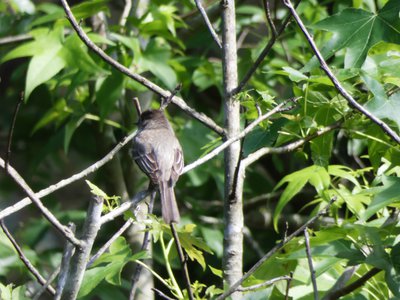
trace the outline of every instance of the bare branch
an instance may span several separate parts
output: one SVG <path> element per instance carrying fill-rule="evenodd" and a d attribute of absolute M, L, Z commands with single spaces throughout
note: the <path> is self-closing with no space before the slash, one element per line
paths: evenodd
<path fill-rule="evenodd" d="M 289 281 L 292 279 L 290 276 L 280 276 L 264 282 L 259 284 L 254 285 L 247 287 L 242 287 L 238 288 L 238 291 L 245 292 L 254 290 L 265 287 L 266 286 L 274 284 L 276 282 L 284 280 Z"/>
<path fill-rule="evenodd" d="M 26 257 L 21 248 L 16 241 L 9 231 L 5 224 L 3 220 L 0 220 L 0 225 L 3 231 L 12 244 L 17 253 L 18 253 L 19 257 L 24 264 L 27 268 L 41 285 L 45 285 L 46 284 L 46 280 L 42 277 L 38 270 L 34 267 L 27 257 Z M 47 286 L 47 290 L 51 295 L 55 295 L 55 289 L 51 286 Z"/>
<path fill-rule="evenodd" d="M 134 104 L 136 108 L 139 118 L 142 113 L 142 111 L 140 103 L 138 98 L 136 97 L 134 97 L 133 102 L 134 100 Z"/>
<path fill-rule="evenodd" d="M 283 22 L 279 28 L 276 33 L 276 35 L 272 35 L 272 36 L 268 43 L 258 57 L 254 63 L 247 72 L 243 78 L 240 82 L 238 86 L 234 89 L 233 94 L 237 94 L 242 91 L 242 90 L 247 83 L 263 61 L 267 55 L 268 55 L 278 38 L 283 32 L 286 29 L 290 22 L 291 16 L 289 13 L 288 15 Z M 302 0 L 297 0 L 296 5 L 295 3 L 296 7 L 300 2 Z"/>
<path fill-rule="evenodd" d="M 272 36 L 273 36 L 275 39 L 278 34 L 274 23 L 271 16 L 270 8 L 269 4 L 269 0 L 265 0 L 263 1 L 266 18 L 270 28 Z"/>
<path fill-rule="evenodd" d="M 120 142 L 105 156 L 100 160 L 80 172 L 60 181 L 59 182 L 39 191 L 34 195 L 38 198 L 41 198 L 54 192 L 70 184 L 83 178 L 96 171 L 108 162 L 113 159 L 117 152 L 128 143 L 129 143 L 136 133 L 136 131 L 125 137 L 121 142 Z M 4 209 L 0 213 L 0 219 L 10 215 L 20 210 L 28 205 L 32 203 L 32 202 L 28 197 L 23 199 L 15 204 Z"/>
<path fill-rule="evenodd" d="M 119 25 L 122 27 L 125 27 L 127 20 L 127 19 L 129 16 L 130 12 L 132 8 L 132 0 L 125 0 L 125 5 L 119 21 Z"/>
<path fill-rule="evenodd" d="M 331 296 L 332 295 L 337 292 L 342 290 L 345 286 L 346 284 L 351 278 L 356 271 L 360 266 L 360 265 L 356 266 L 351 266 L 346 269 L 340 276 L 337 280 L 332 288 L 326 293 L 322 299 L 323 300 L 329 300 Z"/>
<path fill-rule="evenodd" d="M 333 124 L 325 127 L 319 130 L 315 133 L 311 135 L 293 142 L 281 147 L 265 147 L 258 150 L 248 155 L 243 161 L 246 167 L 253 163 L 259 159 L 263 156 L 269 154 L 278 154 L 287 153 L 293 151 L 303 145 L 307 142 L 340 127 L 341 122 L 337 122 Z"/>
<path fill-rule="evenodd" d="M 365 274 L 363 276 L 352 283 L 341 289 L 334 292 L 324 299 L 325 300 L 336 300 L 340 298 L 345 295 L 349 294 L 354 291 L 363 286 L 370 279 L 377 274 L 383 270 L 377 268 L 373 268 Z"/>
<path fill-rule="evenodd" d="M 278 105 L 267 113 L 259 117 L 246 127 L 243 131 L 236 135 L 228 139 L 223 143 L 219 146 L 204 156 L 188 165 L 183 168 L 182 174 L 187 172 L 195 168 L 213 158 L 223 151 L 233 143 L 243 138 L 250 132 L 255 129 L 256 126 L 270 117 L 276 113 L 280 112 L 281 110 L 289 101 L 285 101 Z"/>
<path fill-rule="evenodd" d="M 220 300 L 225 299 L 237 290 L 237 288 L 241 286 L 242 283 L 246 280 L 267 260 L 279 251 L 284 246 L 294 238 L 303 232 L 306 227 L 308 227 L 316 221 L 320 217 L 326 214 L 329 210 L 331 206 L 336 199 L 337 198 L 332 198 L 326 207 L 321 210 L 313 217 L 286 238 L 286 240 L 280 242 L 275 246 L 267 253 L 247 272 L 246 272 L 244 276 L 229 288 L 229 290 L 224 293 L 216 298 L 216 300 Z"/>
<path fill-rule="evenodd" d="M 12 121 L 10 128 L 8 137 L 7 150 L 5 160 L 5 170 L 7 174 L 8 172 L 8 167 L 10 159 L 11 152 L 11 148 L 13 133 L 17 117 L 19 110 L 24 98 L 24 93 L 22 92 L 19 100 L 15 108 Z"/>
<path fill-rule="evenodd" d="M 129 300 L 134 300 L 136 296 L 136 294 L 138 283 L 143 269 L 143 265 L 137 264 L 131 281 L 131 288 L 129 298 Z M 143 239 L 142 245 L 141 247 L 141 251 L 149 251 L 151 238 L 149 230 L 146 230 Z M 153 212 L 154 203 L 156 195 L 156 191 L 153 191 L 150 198 L 150 202 L 148 206 L 147 216 Z M 149 229 L 148 226 L 147 229 Z"/>
<path fill-rule="evenodd" d="M 0 46 L 8 44 L 21 42 L 25 41 L 30 40 L 33 38 L 31 34 L 21 34 L 19 35 L 11 36 L 0 38 Z"/>
<path fill-rule="evenodd" d="M 151 191 L 147 190 L 138 193 L 129 201 L 123 203 L 117 208 L 113 210 L 107 214 L 101 217 L 100 224 L 102 225 L 108 222 L 113 220 L 117 217 L 121 215 L 126 211 L 135 206 L 149 195 Z"/>
<path fill-rule="evenodd" d="M 222 45 L 220 40 L 211 23 L 208 17 L 206 12 L 201 3 L 201 0 L 195 0 L 195 3 L 206 25 L 213 39 L 216 43 L 220 49 L 222 49 Z"/>
<path fill-rule="evenodd" d="M 47 209 L 29 186 L 25 181 L 11 165 L 9 165 L 9 170 L 8 174 L 17 184 L 28 196 L 33 203 L 37 206 L 43 215 L 60 233 L 72 243 L 76 246 L 80 246 L 80 242 L 75 236 L 67 227 L 60 223 L 58 219 Z M 3 169 L 5 166 L 5 161 L 0 157 L 0 165 Z"/>
<path fill-rule="evenodd" d="M 90 268 L 95 261 L 104 253 L 108 250 L 112 243 L 120 236 L 131 226 L 134 221 L 132 218 L 129 218 L 119 230 L 96 252 L 96 254 L 91 257 L 87 264 L 86 268 Z"/>
<path fill-rule="evenodd" d="M 311 253 L 310 240 L 308 232 L 308 227 L 304 228 L 304 235 L 305 239 L 306 253 L 310 270 L 311 276 L 312 285 L 313 285 L 314 300 L 318 300 L 319 298 L 317 285 L 315 271 L 313 264 Z"/>
<path fill-rule="evenodd" d="M 134 73 L 129 69 L 112 58 L 103 51 L 103 50 L 90 40 L 86 33 L 84 32 L 77 22 L 66 0 L 60 0 L 63 6 L 68 19 L 80 38 L 88 48 L 94 52 L 102 59 L 111 66 L 120 72 L 146 87 L 150 90 L 165 98 L 167 98 L 170 94 L 169 90 L 165 90 L 160 87 L 144 77 L 138 74 Z M 220 135 L 224 135 L 224 130 L 218 125 L 210 118 L 204 114 L 196 111 L 192 108 L 188 106 L 182 98 L 175 96 L 172 98 L 172 102 L 182 109 L 185 112 L 189 115 L 198 120 L 211 129 Z"/>
<path fill-rule="evenodd" d="M 287 281 L 286 291 L 285 296 L 285 300 L 288 300 L 289 298 L 289 292 L 291 283 L 293 279 L 293 272 L 290 272 L 290 280 Z"/>
<path fill-rule="evenodd" d="M 59 300 L 61 298 L 66 282 L 69 271 L 71 258 L 74 254 L 75 250 L 75 247 L 71 244 L 67 240 L 64 249 L 64 251 L 59 269 L 58 268 L 59 276 L 57 284 L 57 292 L 55 298 L 55 300 Z M 69 226 L 70 230 L 75 233 L 76 227 L 74 224 L 70 223 Z"/>
<path fill-rule="evenodd" d="M 86 219 L 83 227 L 82 240 L 82 247 L 77 248 L 73 257 L 72 257 L 65 287 L 61 297 L 64 300 L 69 300 L 76 299 L 81 285 L 86 267 L 94 241 L 100 228 L 100 220 L 103 203 L 103 199 L 99 197 L 94 197 L 90 203 Z"/>
<path fill-rule="evenodd" d="M 182 247 L 180 243 L 179 237 L 175 227 L 175 225 L 172 221 L 170 224 L 170 228 L 173 236 L 182 268 L 182 274 L 186 285 L 188 296 L 190 300 L 194 300 L 194 298 L 191 286 L 189 274 L 187 264 L 187 260 L 185 257 Z"/>
<path fill-rule="evenodd" d="M 284 4 L 288 7 L 296 21 L 311 47 L 318 60 L 323 70 L 327 75 L 338 91 L 348 102 L 350 106 L 351 106 L 360 112 L 383 129 L 384 132 L 396 142 L 400 145 L 400 136 L 385 123 L 367 110 L 354 99 L 347 91 L 333 73 L 330 69 L 316 45 L 313 39 L 310 34 L 307 30 L 301 19 L 297 13 L 290 0 L 283 0 Z"/>

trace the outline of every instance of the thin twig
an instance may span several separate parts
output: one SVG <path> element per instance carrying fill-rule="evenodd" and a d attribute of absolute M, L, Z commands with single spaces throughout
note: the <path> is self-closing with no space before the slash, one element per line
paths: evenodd
<path fill-rule="evenodd" d="M 289 292 L 291 283 L 293 279 L 293 271 L 291 271 L 289 277 L 290 275 L 290 280 L 287 281 L 287 283 L 285 295 L 285 300 L 288 300 L 289 298 Z"/>
<path fill-rule="evenodd" d="M 270 28 L 272 36 L 273 36 L 275 39 L 278 34 L 274 23 L 271 16 L 270 8 L 269 4 L 269 0 L 265 0 L 263 1 L 266 18 Z"/>
<path fill-rule="evenodd" d="M 161 291 L 155 288 L 152 288 L 153 291 L 157 294 L 163 299 L 170 300 L 175 300 L 175 299 L 168 296 Z"/>
<path fill-rule="evenodd" d="M 60 267 L 58 266 L 48 278 L 45 284 L 38 289 L 38 290 L 32 299 L 33 300 L 38 300 L 40 299 L 42 295 L 51 284 L 56 278 L 60 271 Z"/>
<path fill-rule="evenodd" d="M 30 34 L 20 34 L 22 35 L 11 36 L 0 38 L 0 46 L 3 45 L 14 43 L 21 42 L 33 39 L 33 36 Z"/>
<path fill-rule="evenodd" d="M 130 14 L 130 12 L 132 8 L 132 0 L 125 0 L 125 5 L 119 21 L 119 26 L 123 27 L 121 28 L 122 30 L 124 26 L 125 27 L 127 20 Z"/>
<path fill-rule="evenodd" d="M 122 141 L 117 144 L 110 152 L 101 159 L 85 169 L 80 172 L 60 181 L 59 182 L 39 191 L 34 195 L 38 198 L 41 198 L 50 194 L 70 184 L 83 178 L 96 171 L 103 166 L 113 158 L 119 150 L 132 140 L 136 133 L 136 130 L 134 132 L 125 137 Z M 27 197 L 14 204 L 0 211 L 0 220 L 18 211 L 32 203 L 32 201 Z"/>
<path fill-rule="evenodd" d="M 338 291 L 340 291 L 344 288 L 346 284 L 351 278 L 356 271 L 360 266 L 361 265 L 356 265 L 358 266 L 351 266 L 346 269 L 340 276 L 336 281 L 332 288 L 326 293 L 322 299 L 322 300 L 326 300 L 330 299 L 331 295 L 332 295 Z"/>
<path fill-rule="evenodd" d="M 91 267 L 96 260 L 104 253 L 108 250 L 112 243 L 119 237 L 133 224 L 134 220 L 130 217 L 119 230 L 99 249 L 89 260 L 86 266 L 87 269 Z"/>
<path fill-rule="evenodd" d="M 292 100 L 285 101 L 275 107 L 267 113 L 261 116 L 256 119 L 251 123 L 241 132 L 239 134 L 228 139 L 223 143 L 219 146 L 204 156 L 188 165 L 183 168 L 182 174 L 187 172 L 195 168 L 211 159 L 216 156 L 223 151 L 233 143 L 243 138 L 250 132 L 255 129 L 257 125 L 264 121 L 276 113 L 280 112 L 285 106 L 285 105 L 291 101 L 295 101 L 298 99 L 290 99 Z"/>
<path fill-rule="evenodd" d="M 66 0 L 61 0 L 64 9 L 68 19 L 76 32 L 85 45 L 99 56 L 103 60 L 112 67 L 146 87 L 150 90 L 159 95 L 166 98 L 170 95 L 169 91 L 163 89 L 146 78 L 138 74 L 134 73 L 128 68 L 118 62 L 108 55 L 99 47 L 89 39 L 87 35 L 78 24 Z M 171 101 L 182 109 L 182 110 L 208 127 L 220 135 L 224 135 L 224 130 L 210 118 L 204 114 L 196 111 L 192 108 L 188 106 L 182 98 L 174 96 Z"/>
<path fill-rule="evenodd" d="M 139 117 L 139 119 L 142 113 L 142 111 L 140 103 L 138 98 L 136 97 L 133 98 L 133 99 L 135 107 L 137 111 L 137 113 Z"/>
<path fill-rule="evenodd" d="M 345 295 L 349 294 L 357 289 L 361 287 L 371 278 L 383 270 L 377 268 L 373 268 L 365 274 L 363 276 L 352 283 L 343 288 L 332 293 L 329 297 L 323 299 L 330 300 L 336 300 Z"/>
<path fill-rule="evenodd" d="M 34 267 L 27 257 L 26 257 L 21 248 L 16 241 L 9 231 L 5 224 L 3 220 L 0 220 L 0 226 L 7 237 L 12 244 L 17 253 L 18 253 L 19 257 L 24 264 L 27 268 L 41 285 L 45 285 L 46 284 L 46 280 L 42 277 L 38 270 Z M 55 295 L 55 289 L 51 286 L 47 286 L 47 290 L 51 295 Z"/>
<path fill-rule="evenodd" d="M 72 244 L 67 241 L 66 241 L 62 258 L 61 263 L 59 269 L 59 275 L 57 285 L 57 292 L 55 298 L 55 300 L 59 300 L 61 298 L 67 279 L 67 278 L 69 271 L 71 258 L 74 254 L 75 250 L 75 248 Z M 71 223 L 68 225 L 71 231 L 75 233 L 76 227 L 73 223 Z"/>
<path fill-rule="evenodd" d="M 253 163 L 259 159 L 263 156 L 269 154 L 279 154 L 291 152 L 304 144 L 309 141 L 340 127 L 341 123 L 340 121 L 328 126 L 327 126 L 308 136 L 295 141 L 283 146 L 279 147 L 264 147 L 252 153 L 242 160 L 246 167 Z"/>
<path fill-rule="evenodd" d="M 304 227 L 304 235 L 305 239 L 306 253 L 308 261 L 310 271 L 311 275 L 311 279 L 313 287 L 314 299 L 314 300 L 318 300 L 319 298 L 317 285 L 316 278 L 315 270 L 313 264 L 310 245 L 310 240 L 307 226 L 305 229 Z"/>
<path fill-rule="evenodd" d="M 291 18 L 291 14 L 288 14 L 288 15 L 283 22 L 277 31 L 276 33 L 277 34 L 272 36 L 268 43 L 258 57 L 254 63 L 247 72 L 236 88 L 234 89 L 233 94 L 238 94 L 244 87 L 258 68 L 265 58 L 268 55 L 278 38 L 283 32 L 286 29 L 290 22 Z M 299 4 L 301 0 L 297 0 L 295 6 Z"/>
<path fill-rule="evenodd" d="M 5 160 L 5 170 L 7 174 L 8 172 L 8 167 L 10 159 L 11 151 L 11 147 L 14 129 L 15 127 L 17 117 L 19 110 L 24 98 L 24 92 L 21 92 L 21 95 L 19 100 L 15 108 L 12 121 L 10 128 L 8 137 L 7 150 Z"/>
<path fill-rule="evenodd" d="M 321 67 L 326 74 L 334 85 L 338 92 L 346 99 L 350 106 L 351 106 L 360 112 L 383 129 L 384 132 L 396 142 L 400 145 L 400 136 L 393 130 L 383 121 L 371 113 L 367 110 L 352 97 L 342 85 L 333 73 L 324 59 L 310 34 L 301 19 L 297 13 L 290 0 L 283 0 L 284 4 L 288 7 L 296 21 L 311 47 L 313 51 L 320 63 Z"/>
<path fill-rule="evenodd" d="M 121 215 L 126 211 L 133 207 L 135 207 L 144 199 L 149 195 L 151 191 L 147 190 L 138 193 L 129 201 L 123 203 L 118 207 L 105 215 L 101 217 L 100 224 L 102 225 L 108 222 L 113 220 L 117 217 Z"/>
<path fill-rule="evenodd" d="M 241 287 L 237 289 L 238 291 L 242 292 L 246 292 L 254 290 L 270 285 L 274 284 L 276 282 L 284 280 L 288 281 L 292 279 L 291 278 L 290 276 L 280 276 L 264 282 L 262 283 L 246 287 Z"/>
<path fill-rule="evenodd" d="M 171 222 L 170 227 L 175 243 L 180 260 L 182 268 L 182 274 L 184 278 L 187 289 L 187 292 L 190 300 L 194 300 L 193 292 L 191 286 L 189 274 L 187 264 L 187 260 L 185 257 L 182 247 L 180 243 L 179 237 L 174 224 L 175 223 Z"/>
<path fill-rule="evenodd" d="M 131 300 L 135 299 L 136 293 L 137 288 L 141 273 L 143 269 L 143 266 L 139 264 L 136 264 L 136 266 L 132 279 L 130 294 L 129 299 Z M 141 251 L 149 251 L 149 248 L 151 239 L 149 227 L 147 227 L 144 235 L 142 244 L 141 249 Z M 153 213 L 153 211 L 154 203 L 156 195 L 156 191 L 153 191 L 150 198 L 150 202 L 148 206 L 147 216 L 148 215 Z"/>
<path fill-rule="evenodd" d="M 201 3 L 201 0 L 195 0 L 195 3 L 206 25 L 213 39 L 216 43 L 221 50 L 222 48 L 222 44 L 209 19 L 206 12 Z"/>
<path fill-rule="evenodd" d="M 81 243 L 80 240 L 77 239 L 74 234 L 55 217 L 43 204 L 39 198 L 38 198 L 30 187 L 14 168 L 9 164 L 9 170 L 8 174 L 17 184 L 28 196 L 35 204 L 41 212 L 46 219 L 66 238 L 72 243 L 76 246 L 80 247 Z M 4 160 L 0 157 L 0 167 L 4 168 L 5 164 Z"/>
<path fill-rule="evenodd" d="M 164 110 L 171 102 L 173 98 L 182 88 L 182 83 L 179 83 L 169 95 L 168 97 L 163 97 L 161 101 L 160 110 Z"/>
<path fill-rule="evenodd" d="M 280 242 L 275 246 L 267 253 L 248 271 L 246 273 L 243 277 L 234 284 L 225 292 L 221 295 L 216 298 L 216 300 L 221 300 L 226 298 L 236 291 L 239 286 L 246 280 L 267 260 L 276 253 L 284 246 L 294 238 L 303 232 L 304 228 L 308 227 L 316 221 L 320 217 L 326 214 L 329 210 L 331 206 L 336 199 L 337 198 L 332 198 L 326 207 L 321 210 L 313 217 L 286 238 L 286 240 Z"/>

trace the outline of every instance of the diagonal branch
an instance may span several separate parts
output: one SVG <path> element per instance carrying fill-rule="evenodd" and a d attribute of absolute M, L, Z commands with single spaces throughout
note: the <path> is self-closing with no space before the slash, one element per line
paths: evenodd
<path fill-rule="evenodd" d="M 83 178 L 96 171 L 108 162 L 111 161 L 118 151 L 128 143 L 130 142 L 136 133 L 136 131 L 127 136 L 120 142 L 105 156 L 101 159 L 82 171 L 58 182 L 40 191 L 35 194 L 36 197 L 41 198 L 50 194 L 70 184 Z M 33 202 L 28 197 L 21 200 L 15 204 L 4 209 L 0 213 L 0 220 L 18 211 L 32 203 Z"/>
<path fill-rule="evenodd" d="M 217 44 L 220 49 L 222 49 L 222 45 L 220 40 L 213 27 L 208 17 L 206 12 L 201 3 L 201 0 L 195 0 L 195 3 L 206 25 L 213 39 Z"/>
<path fill-rule="evenodd" d="M 277 40 L 279 37 L 287 27 L 289 24 L 291 19 L 291 15 L 289 13 L 288 15 L 283 22 L 279 28 L 274 33 L 268 43 L 263 50 L 249 70 L 247 72 L 243 78 L 235 89 L 232 93 L 234 94 L 238 94 L 244 87 L 258 68 L 265 58 L 269 53 Z M 301 0 L 297 0 L 295 7 L 299 4 Z"/>
<path fill-rule="evenodd" d="M 8 165 L 8 174 L 17 184 L 28 196 L 33 203 L 37 206 L 43 215 L 59 232 L 73 244 L 78 247 L 81 245 L 81 241 L 75 237 L 75 236 L 67 227 L 60 223 L 60 221 L 46 208 L 30 187 L 14 168 L 10 165 Z M 4 160 L 0 157 L 0 167 L 5 168 L 5 164 Z"/>
<path fill-rule="evenodd" d="M 188 165 L 183 168 L 182 174 L 187 172 L 195 168 L 213 158 L 223 151 L 233 143 L 243 138 L 249 133 L 256 128 L 256 126 L 270 117 L 276 113 L 280 112 L 285 106 L 289 101 L 296 101 L 297 99 L 285 101 L 275 107 L 266 114 L 260 116 L 256 119 L 242 131 L 238 134 L 226 140 L 226 141 L 203 157 Z"/>
<path fill-rule="evenodd" d="M 314 41 L 301 19 L 297 13 L 290 0 L 283 0 L 284 4 L 288 7 L 291 12 L 301 30 L 306 38 L 313 51 L 320 63 L 321 67 L 326 74 L 334 85 L 338 91 L 348 102 L 350 106 L 351 106 L 363 114 L 372 121 L 382 128 L 384 132 L 396 142 L 400 145 L 400 136 L 385 123 L 367 110 L 352 97 L 342 85 L 330 69 L 316 45 Z"/>
<path fill-rule="evenodd" d="M 25 265 L 27 268 L 41 285 L 45 285 L 47 280 L 43 278 L 39 272 L 32 264 L 27 257 L 26 257 L 21 248 L 9 231 L 5 224 L 3 220 L 0 221 L 0 226 L 7 237 L 12 244 L 14 248 L 18 254 L 21 260 Z M 51 286 L 50 285 L 46 287 L 47 290 L 50 294 L 55 295 L 55 289 Z"/>
<path fill-rule="evenodd" d="M 150 90 L 167 99 L 171 93 L 167 90 L 165 90 L 139 74 L 134 73 L 128 68 L 118 62 L 108 55 L 90 39 L 77 22 L 66 0 L 60 0 L 63 6 L 68 19 L 80 38 L 86 46 L 94 52 L 102 59 L 111 66 L 120 72 L 146 87 Z M 210 118 L 204 114 L 199 112 L 188 106 L 182 98 L 174 96 L 171 101 L 182 109 L 186 113 L 198 120 L 211 129 L 220 135 L 224 135 L 224 130 Z"/>
<path fill-rule="evenodd" d="M 267 253 L 255 264 L 253 266 L 243 277 L 234 284 L 224 293 L 216 298 L 216 300 L 220 300 L 225 299 L 237 290 L 242 284 L 246 280 L 267 260 L 278 252 L 284 246 L 294 238 L 303 232 L 305 228 L 309 227 L 312 224 L 320 217 L 328 213 L 331 206 L 336 199 L 332 198 L 326 207 L 321 210 L 313 217 L 295 231 L 280 242 L 275 246 Z"/>

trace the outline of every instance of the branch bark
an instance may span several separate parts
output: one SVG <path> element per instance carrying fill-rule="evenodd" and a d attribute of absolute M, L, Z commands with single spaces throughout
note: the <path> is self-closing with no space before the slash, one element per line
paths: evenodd
<path fill-rule="evenodd" d="M 224 155 L 225 167 L 225 185 L 224 208 L 224 248 L 223 259 L 224 281 L 228 288 L 242 276 L 243 236 L 242 232 L 243 226 L 242 193 L 238 194 L 235 188 L 237 186 L 235 182 L 236 174 L 239 163 L 241 150 L 241 146 L 240 142 L 233 142 L 225 151 Z M 222 8 L 222 20 L 223 28 L 222 32 L 223 62 L 224 102 L 224 116 L 225 120 L 226 140 L 236 136 L 240 133 L 240 102 L 234 98 L 233 93 L 238 81 L 237 62 L 236 27 L 235 0 L 224 0 L 221 2 Z M 241 299 L 240 293 L 235 293 L 231 299 Z"/>
<path fill-rule="evenodd" d="M 86 219 L 84 224 L 82 236 L 82 247 L 77 248 L 74 255 L 71 260 L 70 270 L 69 270 L 65 287 L 61 297 L 62 300 L 73 300 L 77 297 L 83 278 L 86 267 L 94 241 L 100 228 L 100 220 L 103 203 L 103 199 L 99 197 L 94 197 L 90 203 Z"/>

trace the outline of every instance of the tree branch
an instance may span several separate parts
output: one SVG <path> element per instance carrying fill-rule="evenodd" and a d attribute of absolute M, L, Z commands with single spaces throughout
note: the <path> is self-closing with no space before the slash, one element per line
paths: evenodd
<path fill-rule="evenodd" d="M 113 159 L 117 152 L 128 143 L 129 143 L 136 133 L 136 131 L 127 136 L 120 142 L 105 156 L 100 160 L 96 162 L 87 168 L 76 174 L 60 181 L 59 182 L 39 191 L 34 195 L 38 198 L 41 198 L 50 194 L 70 184 L 83 178 L 96 171 L 108 162 Z M 32 201 L 28 197 L 21 200 L 15 204 L 4 209 L 0 213 L 0 220 L 18 211 L 32 203 Z"/>
<path fill-rule="evenodd" d="M 220 49 L 222 49 L 222 45 L 220 40 L 213 27 L 208 17 L 206 12 L 201 3 L 201 0 L 195 0 L 195 3 L 206 25 L 213 39 L 216 43 Z"/>
<path fill-rule="evenodd" d="M 273 34 L 271 38 L 268 43 L 258 57 L 254 63 L 247 72 L 243 78 L 240 82 L 238 86 L 234 89 L 233 94 L 237 94 L 242 91 L 242 90 L 247 83 L 263 61 L 267 55 L 268 55 L 278 38 L 283 32 L 286 29 L 290 22 L 291 16 L 291 14 L 288 14 L 288 15 L 283 22 L 279 28 L 276 32 L 276 34 Z M 295 7 L 299 4 L 301 0 L 297 0 Z"/>
<path fill-rule="evenodd" d="M 238 291 L 245 292 L 251 291 L 254 290 L 265 287 L 266 286 L 274 284 L 276 282 L 284 280 L 289 281 L 292 279 L 290 276 L 280 276 L 264 282 L 262 283 L 246 287 L 242 287 L 238 288 Z"/>
<path fill-rule="evenodd" d="M 291 234 L 285 239 L 280 242 L 275 246 L 258 261 L 243 277 L 230 287 L 228 291 L 217 297 L 216 300 L 220 300 L 225 299 L 235 292 L 240 285 L 246 280 L 267 260 L 272 256 L 278 252 L 284 246 L 294 238 L 303 232 L 306 227 L 308 227 L 316 221 L 320 217 L 326 214 L 329 210 L 331 206 L 336 199 L 337 198 L 332 198 L 326 207 L 321 210 L 313 217 Z"/>
<path fill-rule="evenodd" d="M 250 124 L 242 131 L 238 134 L 229 138 L 225 141 L 219 146 L 204 156 L 188 165 L 183 168 L 182 174 L 187 172 L 195 168 L 213 158 L 223 151 L 233 143 L 241 139 L 253 130 L 254 130 L 256 126 L 270 117 L 276 113 L 280 112 L 289 101 L 284 101 L 265 114 L 259 117 Z M 294 100 L 289 100 L 292 101 Z"/>
<path fill-rule="evenodd" d="M 165 98 L 167 98 L 171 93 L 167 90 L 165 90 L 139 74 L 134 73 L 126 67 L 107 55 L 103 50 L 90 40 L 86 33 L 82 30 L 71 11 L 71 10 L 66 0 L 60 0 L 63 6 L 68 19 L 76 32 L 85 45 L 94 52 L 108 64 L 120 72 L 146 87 L 150 90 Z M 175 96 L 171 100 L 186 113 L 201 122 L 206 126 L 220 135 L 224 135 L 224 130 L 210 118 L 204 114 L 196 111 L 192 108 L 188 106 L 182 98 Z"/>
<path fill-rule="evenodd" d="M 82 240 L 82 247 L 77 248 L 73 257 L 72 257 L 70 266 L 65 287 L 61 297 L 62 300 L 74 300 L 77 296 L 81 285 L 88 260 L 95 239 L 100 228 L 100 220 L 103 204 L 103 199 L 99 197 L 94 197 L 90 202 L 85 222 L 83 227 Z"/>
<path fill-rule="evenodd" d="M 400 144 L 400 136 L 385 123 L 367 110 L 354 99 L 341 84 L 339 81 L 330 69 L 316 45 L 313 39 L 307 30 L 301 19 L 297 13 L 290 0 L 283 0 L 284 4 L 288 7 L 291 12 L 301 30 L 306 38 L 313 51 L 320 63 L 321 67 L 326 74 L 334 85 L 338 91 L 348 102 L 350 106 L 351 106 L 360 112 L 383 129 L 383 130 L 391 139 Z"/>
<path fill-rule="evenodd" d="M 11 165 L 9 165 L 8 170 L 8 174 L 17 184 L 28 196 L 35 204 L 39 209 L 43 215 L 59 232 L 73 244 L 80 247 L 81 243 L 75 236 L 67 227 L 60 223 L 58 219 L 47 209 L 29 186 L 25 181 Z M 5 169 L 5 164 L 4 160 L 0 157 L 0 166 Z"/>
<path fill-rule="evenodd" d="M 38 270 L 36 269 L 25 255 L 20 247 L 14 238 L 8 230 L 3 220 L 0 221 L 0 226 L 7 237 L 12 244 L 17 253 L 18 253 L 19 257 L 24 264 L 27 268 L 41 285 L 45 285 L 46 284 L 46 280 L 42 277 Z M 55 295 L 55 290 L 52 286 L 48 286 L 46 289 L 51 295 Z"/>
<path fill-rule="evenodd" d="M 305 241 L 306 253 L 310 270 L 312 284 L 313 286 L 314 300 L 318 300 L 319 298 L 317 284 L 316 280 L 315 271 L 313 264 L 311 253 L 310 240 L 308 232 L 308 227 L 304 228 L 304 233 Z"/>
<path fill-rule="evenodd" d="M 334 292 L 324 299 L 325 300 L 336 300 L 345 295 L 349 294 L 357 289 L 361 287 L 371 278 L 383 270 L 377 268 L 373 268 L 365 274 L 360 278 L 347 286 L 341 289 Z"/>

